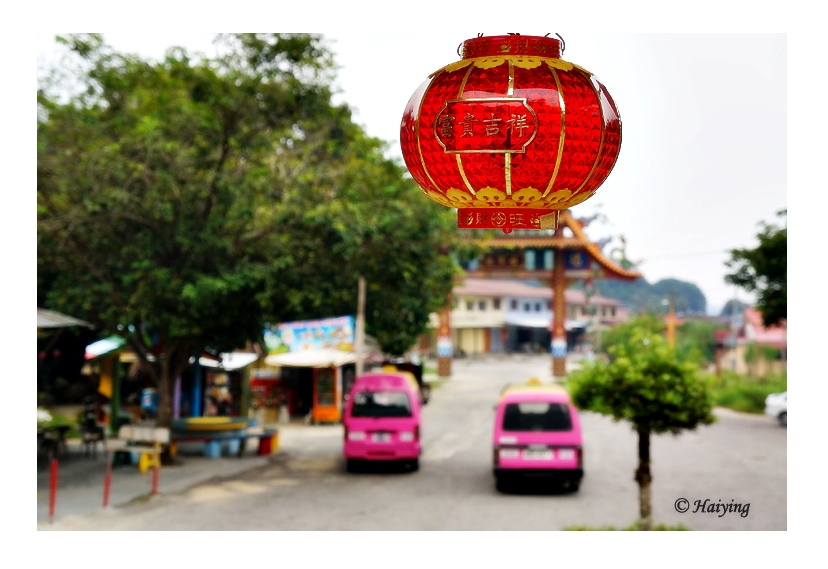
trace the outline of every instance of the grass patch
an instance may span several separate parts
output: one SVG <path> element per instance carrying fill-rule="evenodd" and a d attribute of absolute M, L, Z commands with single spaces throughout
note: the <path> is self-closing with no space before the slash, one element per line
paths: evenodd
<path fill-rule="evenodd" d="M 426 383 L 433 389 L 438 388 L 446 384 L 446 380 L 441 380 L 437 379 L 439 380 L 426 380 Z"/>
<path fill-rule="evenodd" d="M 563 528 L 566 531 L 641 531 L 640 521 L 637 521 L 632 524 L 623 528 L 617 528 L 609 526 L 595 528 L 586 526 L 572 526 Z M 681 524 L 674 526 L 670 526 L 663 524 L 653 524 L 650 531 L 692 531 L 691 529 Z"/>
<path fill-rule="evenodd" d="M 742 412 L 760 414 L 764 413 L 765 399 L 769 394 L 782 392 L 787 390 L 787 374 L 783 373 L 765 377 L 756 377 L 723 371 L 720 378 L 712 375 L 706 377 L 713 395 L 715 405 Z"/>

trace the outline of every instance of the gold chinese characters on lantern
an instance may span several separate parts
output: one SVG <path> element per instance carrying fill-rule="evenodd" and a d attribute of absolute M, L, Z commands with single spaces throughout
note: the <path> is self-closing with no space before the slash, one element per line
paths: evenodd
<path fill-rule="evenodd" d="M 401 124 L 400 145 L 407 169 L 429 199 L 458 210 L 458 228 L 498 228 L 509 234 L 513 229 L 557 229 L 559 212 L 591 198 L 608 176 L 618 157 L 621 140 L 621 122 L 616 106 L 605 87 L 589 71 L 561 59 L 561 40 L 552 38 L 511 34 L 470 39 L 462 43 L 462 59 L 437 70 L 414 92 L 405 109 Z"/>

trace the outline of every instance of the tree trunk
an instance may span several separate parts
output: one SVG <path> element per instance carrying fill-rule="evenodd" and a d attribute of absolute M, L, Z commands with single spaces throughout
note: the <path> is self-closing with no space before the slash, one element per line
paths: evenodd
<path fill-rule="evenodd" d="M 646 427 L 642 427 L 638 429 L 638 450 L 639 464 L 635 475 L 635 479 L 639 486 L 639 506 L 640 530 L 650 531 L 652 527 L 651 486 L 652 478 L 650 468 L 650 429 Z"/>
<path fill-rule="evenodd" d="M 156 420 L 156 426 L 170 428 L 172 420 L 172 383 L 170 380 L 170 367 L 168 359 L 165 357 L 161 364 L 161 369 L 158 381 L 158 389 L 157 387 L 158 396 Z"/>
<path fill-rule="evenodd" d="M 175 394 L 175 378 L 181 375 L 189 364 L 189 356 L 190 350 L 189 346 L 179 346 L 169 350 L 161 359 L 157 385 L 158 403 L 155 423 L 157 427 L 171 428 L 173 417 L 173 398 Z M 162 465 L 171 465 L 177 462 L 170 451 L 170 447 L 166 446 L 162 452 L 161 459 Z"/>

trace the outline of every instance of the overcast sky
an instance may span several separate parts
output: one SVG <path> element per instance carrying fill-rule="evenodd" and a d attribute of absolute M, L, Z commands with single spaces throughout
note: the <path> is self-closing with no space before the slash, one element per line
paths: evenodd
<path fill-rule="evenodd" d="M 622 143 L 618 163 L 594 197 L 572 208 L 575 217 L 603 214 L 586 229 L 591 239 L 616 238 L 604 251 L 617 247 L 621 235 L 626 239 L 627 254 L 651 284 L 668 277 L 696 283 L 707 298 L 709 313 L 718 313 L 730 298 L 752 303 L 753 296 L 724 282 L 729 249 L 755 246 L 761 221 L 777 222 L 776 212 L 787 207 L 787 36 L 783 33 L 593 33 L 567 30 L 566 25 L 555 29 L 519 31 L 524 35 L 561 35 L 566 43 L 563 59 L 589 69 L 605 85 L 618 106 L 622 122 Z M 403 110 L 414 90 L 435 70 L 458 59 L 457 46 L 478 34 L 499 35 L 507 32 L 460 25 L 398 29 L 337 26 L 326 23 L 316 28 L 337 30 L 323 33 L 337 55 L 339 96 L 355 110 L 355 118 L 369 134 L 389 142 L 389 155 L 399 156 L 399 128 Z M 173 31 L 150 31 L 137 25 L 131 31 L 103 32 L 106 41 L 116 49 L 158 58 L 173 44 L 211 54 L 213 33 L 192 32 L 192 26 Z M 38 33 L 38 57 L 51 51 L 53 32 Z M 217 29 L 215 21 L 203 29 Z"/>

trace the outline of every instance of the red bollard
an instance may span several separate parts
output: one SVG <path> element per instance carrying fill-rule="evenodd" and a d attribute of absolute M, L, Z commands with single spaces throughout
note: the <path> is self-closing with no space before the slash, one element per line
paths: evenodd
<path fill-rule="evenodd" d="M 103 506 L 105 509 L 108 505 L 110 488 L 111 484 L 112 468 L 112 462 L 111 460 L 107 462 L 107 470 L 105 478 L 104 487 Z"/>
<path fill-rule="evenodd" d="M 49 505 L 49 513 L 50 523 L 52 523 L 54 518 L 56 491 L 58 472 L 58 461 L 54 457 L 51 461 L 50 492 Z"/>

